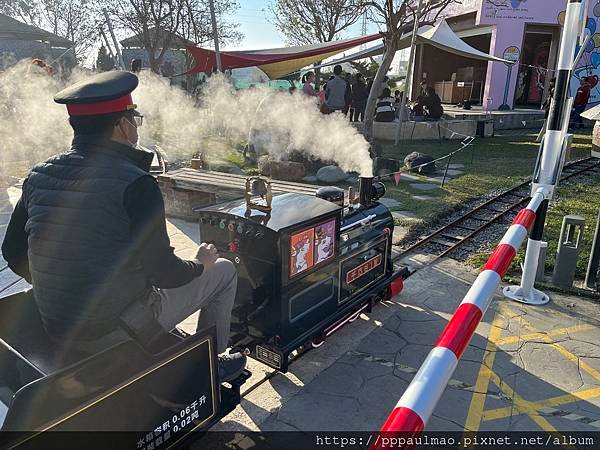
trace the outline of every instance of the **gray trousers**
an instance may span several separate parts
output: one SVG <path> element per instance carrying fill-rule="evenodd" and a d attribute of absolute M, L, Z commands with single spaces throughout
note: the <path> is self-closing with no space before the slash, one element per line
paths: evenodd
<path fill-rule="evenodd" d="M 165 330 L 169 331 L 200 309 L 200 316 L 196 327 L 196 331 L 216 325 L 217 337 L 217 352 L 222 353 L 226 351 L 230 334 L 231 314 L 235 298 L 237 286 L 237 272 L 234 265 L 228 260 L 220 258 L 211 269 L 207 270 L 200 276 L 183 286 L 171 289 L 161 289 L 152 294 L 150 301 L 154 316 Z M 109 334 L 99 339 L 92 341 L 79 342 L 77 347 L 81 350 L 93 353 L 100 351 L 128 338 L 124 330 L 119 328 Z"/>

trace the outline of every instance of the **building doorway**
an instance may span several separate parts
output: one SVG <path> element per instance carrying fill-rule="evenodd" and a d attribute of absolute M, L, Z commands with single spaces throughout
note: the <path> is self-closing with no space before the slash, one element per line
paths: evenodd
<path fill-rule="evenodd" d="M 532 107 L 539 108 L 543 101 L 545 88 L 547 84 L 548 70 L 552 45 L 553 36 L 552 32 L 537 32 L 526 31 L 524 37 L 523 46 L 515 93 L 515 105 L 518 107 Z"/>

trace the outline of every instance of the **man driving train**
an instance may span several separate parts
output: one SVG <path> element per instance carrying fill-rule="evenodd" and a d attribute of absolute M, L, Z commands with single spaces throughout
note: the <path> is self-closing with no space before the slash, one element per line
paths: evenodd
<path fill-rule="evenodd" d="M 2 247 L 2 253 L 11 269 L 32 284 L 34 297 L 48 335 L 59 345 L 68 344 L 92 354 L 132 336 L 144 342 L 172 328 L 196 311 L 201 310 L 197 331 L 216 324 L 220 380 L 227 381 L 236 378 L 244 369 L 246 357 L 239 353 L 226 353 L 238 275 L 232 263 L 219 257 L 214 246 L 201 243 L 193 260 L 183 260 L 176 256 L 167 233 L 163 199 L 156 180 L 148 173 L 153 154 L 137 148 L 138 129 L 143 119 L 130 95 L 139 83 L 136 75 L 121 70 L 96 75 L 69 87 L 55 95 L 54 101 L 66 105 L 74 135 L 71 150 L 53 157 L 33 168 L 23 185 L 22 195 L 13 212 Z"/>

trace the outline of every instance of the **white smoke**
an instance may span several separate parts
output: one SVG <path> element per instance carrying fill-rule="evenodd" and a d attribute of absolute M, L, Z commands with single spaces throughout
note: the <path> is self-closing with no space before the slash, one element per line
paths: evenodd
<path fill-rule="evenodd" d="M 256 130 L 269 154 L 278 159 L 284 159 L 291 152 L 298 151 L 326 161 L 334 161 L 345 171 L 355 171 L 367 176 L 372 176 L 372 162 L 369 155 L 369 144 L 348 121 L 346 117 L 340 114 L 323 115 L 319 112 L 316 99 L 307 96 L 300 92 L 292 95 L 286 92 L 276 91 L 263 87 L 235 92 L 221 76 L 210 82 L 206 92 L 206 108 L 214 122 L 222 124 L 231 135 L 243 136 L 248 134 L 248 130 Z"/>
<path fill-rule="evenodd" d="M 55 153 L 68 148 L 72 135 L 72 131 L 67 121 L 66 108 L 53 102 L 52 95 L 63 87 L 56 78 L 48 76 L 42 69 L 30 65 L 28 61 L 21 61 L 0 74 L 0 156 L 3 168 L 8 164 L 23 162 L 29 167 Z"/>
<path fill-rule="evenodd" d="M 218 145 L 218 139 L 245 144 L 248 139 L 277 159 L 285 159 L 291 152 L 298 151 L 319 159 L 336 162 L 342 169 L 372 176 L 372 162 L 369 156 L 368 144 L 342 114 L 321 115 L 315 99 L 299 93 L 291 94 L 262 87 L 238 91 L 222 76 L 212 76 L 198 99 L 193 98 L 177 87 L 170 86 L 168 80 L 146 71 L 140 73 L 140 86 L 132 93 L 139 110 L 145 117 L 140 133 L 140 143 L 147 146 L 158 145 L 167 153 L 169 160 L 187 159 L 199 151 L 209 158 L 219 157 L 223 147 Z M 66 108 L 53 102 L 53 95 L 66 86 L 88 76 L 90 72 L 76 71 L 69 79 L 62 82 L 39 71 L 31 70 L 29 61 L 23 61 L 0 74 L 0 152 L 3 163 L 12 160 L 26 161 L 29 166 L 68 149 L 72 138 L 72 131 L 68 125 Z"/>

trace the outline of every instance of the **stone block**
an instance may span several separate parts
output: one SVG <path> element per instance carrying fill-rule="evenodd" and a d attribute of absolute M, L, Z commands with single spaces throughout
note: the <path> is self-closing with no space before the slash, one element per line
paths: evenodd
<path fill-rule="evenodd" d="M 289 161 L 271 161 L 269 165 L 270 167 L 270 176 L 275 179 L 279 180 L 290 181 L 301 181 L 306 174 L 305 167 L 302 163 Z"/>
<path fill-rule="evenodd" d="M 177 188 L 171 180 L 159 180 L 159 187 L 163 196 L 165 207 L 165 213 L 167 217 L 171 217 L 178 218 L 190 221 L 195 221 L 197 216 L 193 209 L 198 207 L 207 206 L 216 202 L 216 198 L 215 194 L 206 192 Z"/>

